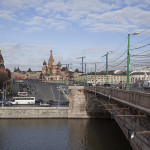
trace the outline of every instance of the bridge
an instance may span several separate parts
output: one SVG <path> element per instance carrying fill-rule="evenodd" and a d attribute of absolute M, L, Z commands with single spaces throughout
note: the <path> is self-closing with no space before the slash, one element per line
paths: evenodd
<path fill-rule="evenodd" d="M 68 116 L 70 118 L 108 118 L 115 119 L 115 120 L 118 124 L 126 137 L 129 141 L 134 150 L 149 150 L 150 148 L 150 95 L 149 93 L 133 91 L 106 87 L 84 86 L 86 87 L 80 86 L 70 86 L 69 89 L 71 94 L 70 95 L 70 103 L 69 107 Z"/>

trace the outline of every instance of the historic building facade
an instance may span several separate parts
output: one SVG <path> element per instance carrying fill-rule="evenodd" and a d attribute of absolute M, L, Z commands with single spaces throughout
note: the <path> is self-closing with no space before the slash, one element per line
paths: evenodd
<path fill-rule="evenodd" d="M 40 79 L 40 76 L 42 72 L 40 71 L 31 71 L 30 67 L 27 71 L 20 71 L 19 66 L 18 68 L 14 68 L 14 72 L 11 74 L 13 79 Z"/>

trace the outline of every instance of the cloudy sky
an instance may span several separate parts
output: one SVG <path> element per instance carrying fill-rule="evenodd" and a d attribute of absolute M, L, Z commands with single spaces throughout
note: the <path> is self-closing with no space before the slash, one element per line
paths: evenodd
<path fill-rule="evenodd" d="M 74 67 L 81 69 L 80 60 L 75 58 L 85 56 L 87 57 L 83 60 L 88 63 L 95 62 L 105 62 L 105 58 L 103 56 L 109 51 L 115 51 L 108 57 L 113 60 L 127 49 L 127 33 L 140 32 L 146 29 L 150 26 L 150 0 L 76 0 L 0 0 L 0 46 L 5 62 L 5 66 L 9 68 L 13 71 L 13 68 L 20 66 L 21 70 L 27 70 L 29 67 L 33 70 L 41 70 L 43 61 L 48 61 L 51 49 L 53 49 L 53 56 L 57 63 L 60 60 L 62 64 L 73 63 Z M 139 42 L 140 41 L 149 37 L 150 33 L 147 31 L 135 36 L 131 37 L 131 46 Z M 102 67 L 102 63 L 98 63 L 96 67 Z M 88 68 L 92 68 L 91 64 Z"/>

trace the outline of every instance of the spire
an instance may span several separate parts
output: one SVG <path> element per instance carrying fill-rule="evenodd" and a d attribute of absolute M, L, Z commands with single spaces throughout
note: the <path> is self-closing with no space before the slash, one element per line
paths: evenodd
<path fill-rule="evenodd" d="M 51 51 L 50 58 L 53 59 L 52 52 L 52 48 L 51 50 L 50 53 Z"/>

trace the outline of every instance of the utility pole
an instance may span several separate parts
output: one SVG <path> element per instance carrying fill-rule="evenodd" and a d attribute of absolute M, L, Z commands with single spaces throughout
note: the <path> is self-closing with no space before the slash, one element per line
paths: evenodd
<path fill-rule="evenodd" d="M 139 89 L 140 87 L 140 70 L 139 72 Z"/>
<path fill-rule="evenodd" d="M 95 64 L 95 87 L 96 85 L 96 62 Z"/>
<path fill-rule="evenodd" d="M 106 84 L 108 84 L 108 52 L 103 56 L 102 57 L 106 56 Z M 112 52 L 112 51 L 111 50 L 111 52 Z"/>
<path fill-rule="evenodd" d="M 127 87 L 129 87 L 129 59 L 130 55 L 129 57 L 130 53 L 129 55 L 130 47 L 130 34 L 128 34 L 128 45 L 127 58 Z"/>
<path fill-rule="evenodd" d="M 78 59 L 82 59 L 82 75 L 83 73 L 83 59 L 86 58 L 85 56 L 83 57 L 75 58 Z"/>
<path fill-rule="evenodd" d="M 91 68 L 91 74 L 90 83 L 91 85 L 92 75 L 92 70 Z"/>
<path fill-rule="evenodd" d="M 107 51 L 106 58 L 106 84 L 108 84 L 108 53 Z"/>
<path fill-rule="evenodd" d="M 87 85 L 88 83 L 88 72 L 87 74 Z"/>
<path fill-rule="evenodd" d="M 86 62 L 85 64 L 85 74 L 86 72 Z"/>
<path fill-rule="evenodd" d="M 127 89 L 129 89 L 129 82 L 130 84 L 129 79 L 129 70 L 130 56 L 130 35 L 135 35 L 139 34 L 139 32 L 135 32 L 131 34 L 128 34 L 128 45 L 127 58 Z"/>

